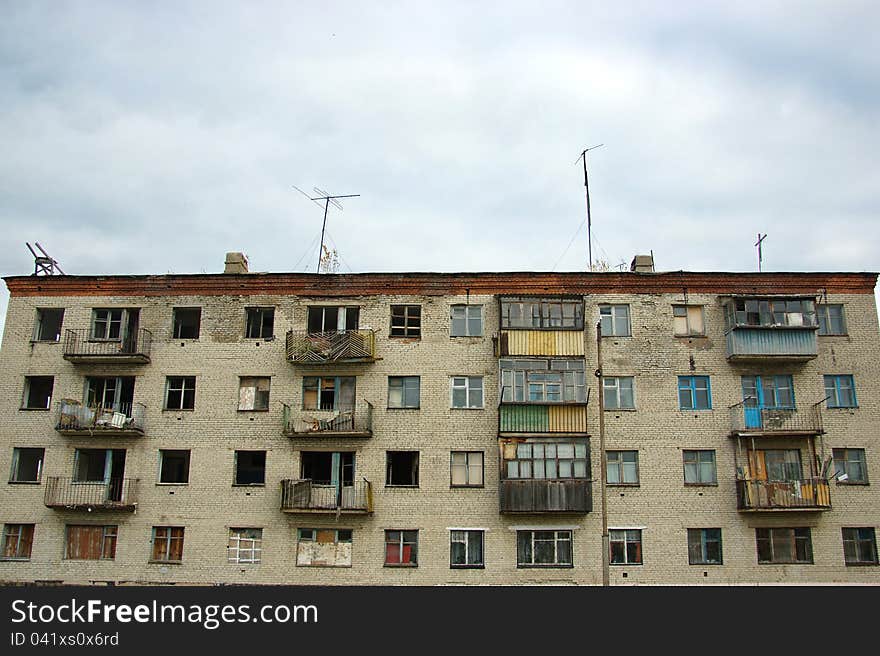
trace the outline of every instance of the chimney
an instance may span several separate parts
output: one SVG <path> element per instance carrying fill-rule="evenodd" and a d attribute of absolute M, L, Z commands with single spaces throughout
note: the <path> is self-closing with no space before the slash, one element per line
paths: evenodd
<path fill-rule="evenodd" d="M 226 254 L 224 274 L 240 274 L 249 273 L 247 256 L 239 252 L 228 252 Z"/>
<path fill-rule="evenodd" d="M 653 254 L 649 255 L 636 255 L 632 261 L 630 271 L 638 273 L 653 273 L 654 269 Z"/>

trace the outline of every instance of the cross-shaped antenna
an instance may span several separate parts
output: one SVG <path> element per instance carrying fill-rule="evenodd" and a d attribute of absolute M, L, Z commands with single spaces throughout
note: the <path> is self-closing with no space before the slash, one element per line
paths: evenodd
<path fill-rule="evenodd" d="M 323 221 L 316 273 L 320 273 L 321 257 L 324 250 L 324 237 L 329 206 L 331 201 L 335 207 L 342 211 L 342 205 L 335 199 L 355 197 L 359 197 L 361 195 L 332 195 L 316 187 L 313 187 L 315 193 L 320 194 L 316 197 L 310 196 L 294 185 L 294 188 L 315 203 L 320 207 L 321 205 L 318 201 L 324 200 L 323 206 L 324 210 Z"/>
<path fill-rule="evenodd" d="M 767 237 L 767 234 L 761 235 L 760 231 L 757 236 L 757 242 L 754 244 L 757 248 L 758 256 L 759 272 L 763 271 L 762 270 L 762 244 L 763 240 Z"/>
<path fill-rule="evenodd" d="M 588 181 L 586 154 L 589 151 L 603 146 L 605 144 L 601 144 L 584 149 L 575 162 L 575 164 L 582 160 L 583 162 L 586 202 L 588 245 L 588 254 L 590 271 L 593 271 L 593 266 L 591 242 L 591 223 L 590 200 Z"/>

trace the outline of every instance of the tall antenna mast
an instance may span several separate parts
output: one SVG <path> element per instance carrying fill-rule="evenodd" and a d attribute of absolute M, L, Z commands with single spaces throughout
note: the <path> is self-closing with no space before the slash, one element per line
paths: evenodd
<path fill-rule="evenodd" d="M 324 211 L 323 220 L 316 272 L 320 274 L 321 261 L 324 251 L 324 239 L 329 206 L 332 203 L 335 207 L 341 211 L 344 209 L 337 199 L 344 198 L 359 197 L 359 194 L 353 195 L 332 195 L 325 191 L 317 187 L 313 187 L 314 192 L 320 195 L 316 197 L 312 197 L 307 194 L 294 185 L 295 189 L 320 206 L 319 201 L 324 201 Z"/>
<path fill-rule="evenodd" d="M 767 237 L 767 234 L 761 235 L 760 231 L 757 236 L 757 242 L 754 244 L 757 248 L 758 258 L 759 272 L 763 271 L 762 270 L 762 244 L 763 240 Z"/>
<path fill-rule="evenodd" d="M 593 269 L 593 263 L 591 243 L 591 223 L 590 200 L 588 181 L 587 164 L 586 153 L 591 150 L 598 148 L 605 144 L 601 144 L 584 149 L 574 164 L 581 160 L 583 161 L 583 167 L 585 188 L 586 202 L 587 229 L 588 237 L 588 248 L 589 268 L 592 273 Z"/>

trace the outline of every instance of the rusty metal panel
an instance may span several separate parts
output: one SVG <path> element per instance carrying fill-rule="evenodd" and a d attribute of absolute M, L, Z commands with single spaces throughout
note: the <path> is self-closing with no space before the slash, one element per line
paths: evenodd
<path fill-rule="evenodd" d="M 556 343 L 555 350 L 555 355 L 578 356 L 584 356 L 584 333 L 581 331 L 556 331 L 554 334 Z"/>
<path fill-rule="evenodd" d="M 760 357 L 809 359 L 817 356 L 817 339 L 815 330 L 760 328 L 750 329 L 737 328 L 727 333 L 727 358 L 749 358 Z"/>
<path fill-rule="evenodd" d="M 581 405 L 548 406 L 549 415 L 548 428 L 550 432 L 581 433 L 585 433 L 587 429 L 586 412 L 586 406 Z"/>
<path fill-rule="evenodd" d="M 503 405 L 499 408 L 500 416 L 500 432 L 549 432 L 549 414 L 547 406 L 535 405 Z"/>

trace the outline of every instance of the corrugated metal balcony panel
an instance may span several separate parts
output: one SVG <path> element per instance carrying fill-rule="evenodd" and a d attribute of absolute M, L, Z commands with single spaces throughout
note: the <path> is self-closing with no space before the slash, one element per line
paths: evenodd
<path fill-rule="evenodd" d="M 562 404 L 558 405 L 542 404 L 504 404 L 499 407 L 500 423 L 500 433 L 587 433 L 586 404 Z"/>
<path fill-rule="evenodd" d="M 774 328 L 736 328 L 727 333 L 727 358 L 731 360 L 740 360 L 769 358 L 773 359 L 808 360 L 817 357 L 817 339 L 815 330 Z"/>
<path fill-rule="evenodd" d="M 522 330 L 503 330 L 501 334 L 501 356 L 584 356 L 584 336 L 582 331 Z"/>
<path fill-rule="evenodd" d="M 500 513 L 563 513 L 586 514 L 592 511 L 591 485 L 589 480 L 581 479 L 555 480 L 513 479 L 502 479 L 500 483 Z"/>
<path fill-rule="evenodd" d="M 586 405 L 561 405 L 559 406 L 548 406 L 549 414 L 549 432 L 580 433 L 586 433 L 587 429 L 587 420 Z"/>

